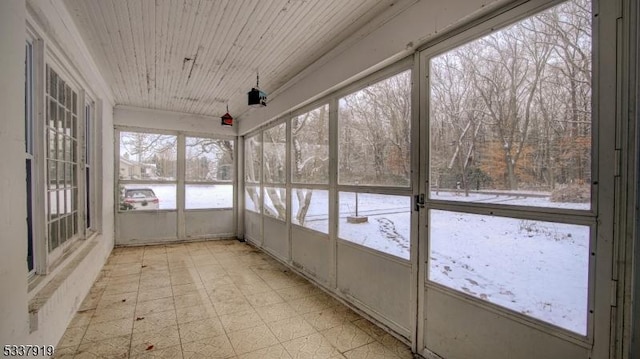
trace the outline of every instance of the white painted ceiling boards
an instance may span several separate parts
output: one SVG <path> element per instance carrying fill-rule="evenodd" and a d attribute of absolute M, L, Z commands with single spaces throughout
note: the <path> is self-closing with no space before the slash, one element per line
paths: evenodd
<path fill-rule="evenodd" d="M 95 60 L 114 94 L 116 104 L 213 116 L 223 115 L 227 102 L 232 114 L 237 117 L 248 110 L 246 94 L 256 83 L 256 71 L 260 73 L 260 88 L 268 93 L 272 92 L 394 4 L 393 0 L 120 0 L 65 0 L 66 7 L 79 28 Z"/>

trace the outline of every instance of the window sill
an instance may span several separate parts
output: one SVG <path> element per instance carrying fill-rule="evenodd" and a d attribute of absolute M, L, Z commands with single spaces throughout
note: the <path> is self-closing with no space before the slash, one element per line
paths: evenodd
<path fill-rule="evenodd" d="M 38 329 L 38 313 L 47 303 L 77 268 L 80 264 L 97 245 L 98 241 L 96 240 L 97 234 L 93 234 L 89 239 L 81 240 L 74 244 L 70 251 L 57 261 L 55 268 L 50 274 L 44 275 L 34 275 L 29 284 L 29 303 L 28 307 L 30 323 L 30 333 Z"/>

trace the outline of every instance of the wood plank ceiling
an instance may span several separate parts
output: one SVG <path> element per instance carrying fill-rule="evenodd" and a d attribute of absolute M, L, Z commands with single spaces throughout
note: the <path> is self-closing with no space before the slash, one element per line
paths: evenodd
<path fill-rule="evenodd" d="M 395 3 L 394 0 L 121 0 L 65 0 L 65 5 L 76 23 L 103 75 L 111 87 L 117 104 L 221 117 L 228 103 L 232 115 L 237 117 L 248 110 L 246 94 L 256 83 L 256 72 L 260 73 L 260 88 L 269 93 L 279 88 L 294 76 Z"/>

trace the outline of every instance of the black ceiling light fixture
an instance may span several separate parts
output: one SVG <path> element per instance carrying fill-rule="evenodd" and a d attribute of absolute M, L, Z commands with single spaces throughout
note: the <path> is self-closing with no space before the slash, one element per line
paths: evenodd
<path fill-rule="evenodd" d="M 233 126 L 233 117 L 230 115 L 228 107 L 228 103 L 226 107 L 227 112 L 222 116 L 221 117 L 221 125 L 224 126 Z"/>
<path fill-rule="evenodd" d="M 262 107 L 266 106 L 267 94 L 259 89 L 259 73 L 257 76 L 256 87 L 251 89 L 248 93 L 248 105 L 252 107 Z"/>

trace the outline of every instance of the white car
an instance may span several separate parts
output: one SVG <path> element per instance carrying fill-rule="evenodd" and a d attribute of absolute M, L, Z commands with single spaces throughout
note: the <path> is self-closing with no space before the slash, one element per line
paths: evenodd
<path fill-rule="evenodd" d="M 123 209 L 138 210 L 155 210 L 159 209 L 159 200 L 152 189 L 148 188 L 126 188 L 124 191 L 123 202 L 121 206 Z"/>

